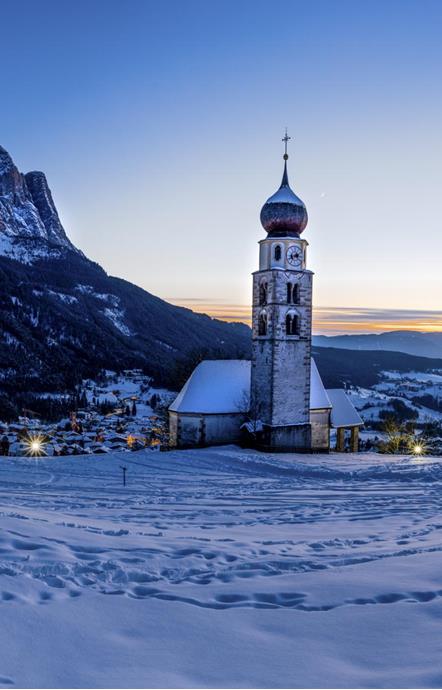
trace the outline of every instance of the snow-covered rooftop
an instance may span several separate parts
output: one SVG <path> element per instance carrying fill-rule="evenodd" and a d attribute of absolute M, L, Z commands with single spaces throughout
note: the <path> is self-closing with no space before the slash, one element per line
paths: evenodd
<path fill-rule="evenodd" d="M 310 391 L 310 409 L 318 409 L 331 408 L 332 405 L 325 389 L 314 359 L 312 357 L 311 362 Z"/>
<path fill-rule="evenodd" d="M 249 401 L 251 366 L 250 361 L 242 360 L 207 360 L 200 363 L 196 368 L 169 409 L 173 412 L 219 414 L 246 411 Z M 310 409 L 316 409 L 330 408 L 332 406 L 315 363 L 312 358 L 311 378 Z"/>
<path fill-rule="evenodd" d="M 327 393 L 332 405 L 331 418 L 331 427 L 347 427 L 363 425 L 363 421 L 355 408 L 343 389 L 327 389 Z"/>
<path fill-rule="evenodd" d="M 170 411 L 193 413 L 231 413 L 244 411 L 248 408 L 251 362 L 244 360 L 207 360 L 202 362 L 196 367 L 177 397 L 169 408 Z"/>

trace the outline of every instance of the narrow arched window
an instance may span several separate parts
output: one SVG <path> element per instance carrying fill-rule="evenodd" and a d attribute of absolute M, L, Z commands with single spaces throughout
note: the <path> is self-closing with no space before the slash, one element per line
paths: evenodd
<path fill-rule="evenodd" d="M 274 257 L 275 261 L 280 261 L 281 257 L 281 246 L 277 244 L 274 250 Z"/>
<path fill-rule="evenodd" d="M 292 303 L 295 304 L 299 304 L 300 300 L 300 288 L 298 283 L 297 283 L 293 285 L 292 294 Z"/>
<path fill-rule="evenodd" d="M 287 335 L 291 335 L 292 321 L 292 316 L 291 314 L 287 314 L 286 319 L 286 333 Z"/>
<path fill-rule="evenodd" d="M 267 304 L 267 282 L 263 281 L 260 285 L 259 292 L 259 305 L 263 305 Z"/>
<path fill-rule="evenodd" d="M 292 303 L 293 290 L 293 286 L 291 282 L 288 282 L 287 285 L 287 303 L 290 304 Z"/>
<path fill-rule="evenodd" d="M 297 335 L 298 335 L 298 316 L 295 314 L 289 312 L 286 317 L 286 335 L 290 336 Z"/>
<path fill-rule="evenodd" d="M 263 312 L 259 315 L 258 326 L 258 335 L 261 336 L 265 336 L 267 333 L 267 317 L 265 312 Z"/>

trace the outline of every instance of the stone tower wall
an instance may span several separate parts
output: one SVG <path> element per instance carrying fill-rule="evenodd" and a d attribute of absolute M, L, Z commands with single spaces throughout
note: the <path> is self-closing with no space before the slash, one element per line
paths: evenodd
<path fill-rule="evenodd" d="M 251 414 L 262 421 L 265 425 L 272 428 L 268 445 L 275 448 L 305 447 L 311 445 L 310 420 L 310 378 L 311 356 L 312 300 L 312 273 L 304 269 L 293 270 L 285 268 L 271 268 L 253 273 L 253 313 L 252 326 L 253 332 L 251 390 Z M 298 317 L 299 330 L 297 335 L 287 335 L 286 330 L 286 318 L 288 311 Z M 287 282 L 299 285 L 299 300 L 295 305 L 287 302 Z M 267 335 L 259 335 L 259 318 L 261 313 L 265 313 L 267 318 Z M 260 285 L 264 280 L 267 284 L 267 303 L 260 306 Z M 269 255 L 268 249 L 264 246 L 261 253 Z"/>

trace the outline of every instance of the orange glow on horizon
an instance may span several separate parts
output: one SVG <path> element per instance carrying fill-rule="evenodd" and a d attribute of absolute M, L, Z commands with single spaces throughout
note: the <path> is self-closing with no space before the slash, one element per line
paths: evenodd
<path fill-rule="evenodd" d="M 442 332 L 442 311 L 408 310 L 398 309 L 333 307 L 318 307 L 313 309 L 313 330 L 315 334 L 319 334 L 376 333 L 399 330 L 408 330 L 426 332 Z M 242 322 L 251 326 L 251 309 L 250 305 L 244 305 L 192 299 L 168 298 L 168 301 L 178 306 L 186 307 L 197 313 L 202 313 L 227 322 Z"/>

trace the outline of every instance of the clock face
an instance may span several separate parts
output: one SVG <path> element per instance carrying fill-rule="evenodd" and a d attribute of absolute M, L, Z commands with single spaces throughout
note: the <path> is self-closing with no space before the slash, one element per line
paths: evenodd
<path fill-rule="evenodd" d="M 302 251 L 300 247 L 296 245 L 293 245 L 288 248 L 287 253 L 287 261 L 292 265 L 297 266 L 301 266 L 302 262 Z"/>

